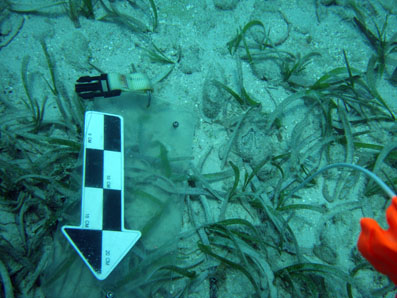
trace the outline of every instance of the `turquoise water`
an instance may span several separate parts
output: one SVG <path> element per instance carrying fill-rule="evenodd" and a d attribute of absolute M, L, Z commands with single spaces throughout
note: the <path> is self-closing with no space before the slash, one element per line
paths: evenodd
<path fill-rule="evenodd" d="M 374 173 L 394 191 L 396 154 L 395 120 L 397 91 L 397 2 L 392 0 L 340 1 L 211 0 L 201 1 L 120 1 L 71 0 L 65 1 L 0 1 L 0 67 L 2 71 L 0 103 L 0 203 L 0 259 L 1 297 L 377 297 L 395 297 L 394 284 L 384 275 L 375 270 L 357 249 L 361 217 L 373 218 L 386 230 L 385 210 L 391 202 L 378 185 L 360 172 L 350 168 L 330 168 L 308 181 L 304 180 L 329 165 L 336 163 L 356 164 Z M 84 111 L 97 111 L 122 116 L 124 123 L 121 132 L 124 164 L 111 163 L 101 176 L 100 196 L 114 184 L 114 177 L 121 178 L 123 194 L 118 204 L 85 203 L 85 178 L 82 171 L 91 165 L 85 158 L 85 146 L 90 138 L 84 116 Z M 126 250 L 115 237 L 94 247 L 94 235 L 103 235 L 105 228 L 140 231 L 143 236 Z M 90 231 L 77 241 L 86 248 L 80 255 L 60 232 L 63 225 L 73 225 Z M 92 99 L 83 99 L 75 93 L 76 79 L 91 76 L 96 92 Z M 91 274 L 109 262 L 119 263 L 104 281 Z M 101 73 L 121 81 L 95 80 Z M 119 135 L 110 129 L 107 137 L 114 141 Z M 102 97 L 112 90 L 121 96 Z M 99 134 L 106 134 L 101 125 L 97 123 Z M 125 257 L 114 260 L 116 252 Z M 383 264 L 393 272 L 393 264 Z M 90 160 L 97 166 L 100 158 Z"/>

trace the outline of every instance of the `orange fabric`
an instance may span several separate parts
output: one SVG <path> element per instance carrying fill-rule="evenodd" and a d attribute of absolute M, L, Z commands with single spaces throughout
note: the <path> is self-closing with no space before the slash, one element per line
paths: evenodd
<path fill-rule="evenodd" d="M 361 231 L 357 245 L 359 251 L 372 265 L 377 271 L 386 275 L 397 285 L 397 196 L 393 196 L 391 204 L 386 211 L 386 219 L 390 229 L 385 230 L 381 228 L 375 220 L 370 218 L 362 218 L 360 222 L 361 226 Z"/>

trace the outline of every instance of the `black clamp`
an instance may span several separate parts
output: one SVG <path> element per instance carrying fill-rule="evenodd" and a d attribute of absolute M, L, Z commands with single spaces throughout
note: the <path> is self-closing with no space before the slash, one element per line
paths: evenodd
<path fill-rule="evenodd" d="M 122 91 L 117 89 L 113 90 L 110 88 L 107 74 L 102 74 L 98 76 L 83 76 L 78 79 L 75 86 L 75 91 L 78 95 L 84 99 L 92 99 L 95 97 L 110 97 L 119 96 Z"/>

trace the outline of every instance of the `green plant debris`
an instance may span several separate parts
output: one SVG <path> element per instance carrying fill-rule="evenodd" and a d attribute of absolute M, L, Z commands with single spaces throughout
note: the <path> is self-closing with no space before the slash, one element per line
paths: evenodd
<path fill-rule="evenodd" d="M 204 253 L 213 257 L 217 259 L 223 263 L 228 266 L 239 271 L 245 275 L 253 286 L 257 296 L 260 297 L 259 286 L 256 281 L 255 279 L 249 271 L 243 266 L 237 263 L 230 261 L 230 260 L 215 253 L 213 251 L 210 247 L 200 243 L 199 242 L 198 246 L 200 250 Z"/>
<path fill-rule="evenodd" d="M 282 61 L 281 68 L 281 74 L 283 78 L 284 81 L 289 82 L 292 76 L 296 76 L 297 75 L 305 69 L 307 65 L 311 62 L 312 58 L 316 56 L 320 56 L 320 53 L 316 52 L 311 52 L 301 57 L 300 53 L 296 55 L 297 56 L 291 54 L 291 55 Z"/>
<path fill-rule="evenodd" d="M 374 66 L 377 67 L 380 74 L 382 76 L 384 72 L 387 63 L 389 63 L 389 55 L 397 50 L 397 33 L 394 33 L 388 40 L 387 35 L 388 21 L 389 15 L 386 15 L 385 20 L 381 28 L 375 23 L 374 24 L 376 30 L 376 34 L 372 32 L 365 23 L 363 16 L 355 10 L 357 17 L 352 18 L 359 29 L 365 36 L 368 40 L 371 45 L 376 52 L 375 61 Z"/>
<path fill-rule="evenodd" d="M 30 88 L 28 85 L 29 80 L 28 77 L 28 69 L 29 57 L 25 56 L 22 62 L 22 67 L 21 72 L 22 82 L 25 92 L 26 96 L 28 100 L 27 101 L 23 99 L 22 100 L 26 107 L 30 112 L 32 117 L 33 127 L 33 132 L 38 132 L 43 123 L 44 115 L 46 105 L 48 98 L 47 96 L 40 105 L 37 99 L 32 96 Z"/>
<path fill-rule="evenodd" d="M 218 81 L 213 81 L 214 85 L 218 87 L 223 89 L 231 95 L 243 108 L 248 107 L 252 107 L 259 106 L 260 104 L 251 98 L 248 94 L 244 87 L 243 87 L 241 91 L 243 93 L 240 95 L 229 87 L 222 83 Z"/>
<path fill-rule="evenodd" d="M 43 10 L 49 8 L 56 6 L 62 5 L 66 2 L 64 1 L 58 1 L 54 3 L 49 4 L 44 2 L 41 4 L 36 4 L 32 7 L 28 7 L 24 6 L 27 4 L 22 4 L 9 1 L 7 1 L 9 4 L 9 9 L 14 12 L 21 13 L 38 13 Z"/>
<path fill-rule="evenodd" d="M 239 29 L 236 36 L 231 40 L 227 43 L 227 46 L 230 54 L 232 55 L 237 51 L 239 47 L 241 42 L 243 42 L 244 46 L 244 47 L 247 51 L 248 56 L 249 52 L 248 47 L 246 41 L 246 35 L 249 30 L 255 27 L 259 27 L 259 28 L 264 31 L 261 33 L 262 37 L 260 39 L 259 44 L 266 44 L 266 31 L 265 27 L 261 21 L 255 20 L 251 20 L 253 21 L 248 22 L 244 27 Z"/>
<path fill-rule="evenodd" d="M 102 6 L 106 13 L 105 15 L 98 18 L 98 20 L 105 21 L 109 21 L 119 23 L 123 25 L 134 32 L 138 32 L 143 33 L 151 31 L 156 29 L 158 22 L 157 10 L 155 5 L 153 1 L 149 1 L 150 6 L 154 15 L 152 22 L 152 29 L 150 29 L 148 25 L 143 21 L 128 14 L 126 14 L 120 11 L 115 4 L 111 3 L 110 2 L 108 6 L 103 0 L 99 0 Z"/>
<path fill-rule="evenodd" d="M 153 13 L 153 22 L 152 31 L 154 32 L 156 29 L 158 25 L 158 17 L 157 8 L 155 3 L 154 0 L 149 0 L 150 5 Z"/>

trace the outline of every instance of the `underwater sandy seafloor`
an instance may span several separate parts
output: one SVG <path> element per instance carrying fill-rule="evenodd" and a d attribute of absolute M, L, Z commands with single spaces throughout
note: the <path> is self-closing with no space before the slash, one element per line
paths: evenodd
<path fill-rule="evenodd" d="M 234 0 L 178 1 L 94 1 L 4 1 L 0 3 L 1 134 L 0 177 L 0 273 L 2 285 L 1 297 L 347 297 L 394 297 L 396 290 L 390 280 L 373 269 L 356 249 L 361 217 L 373 217 L 386 229 L 385 212 L 390 200 L 377 185 L 359 172 L 342 168 L 325 171 L 303 186 L 303 180 L 330 163 L 356 164 L 373 171 L 391 187 L 396 184 L 396 135 L 395 116 L 397 112 L 397 2 L 392 0 L 240 1 Z M 125 123 L 125 224 L 128 229 L 142 231 L 142 237 L 106 281 L 97 281 L 60 232 L 62 225 L 80 225 L 83 121 L 84 110 L 96 110 L 123 115 Z M 148 99 L 145 93 L 134 92 L 124 97 L 82 101 L 74 92 L 75 81 L 82 76 L 101 73 L 145 73 L 153 83 L 152 102 L 149 108 L 140 104 Z"/>

